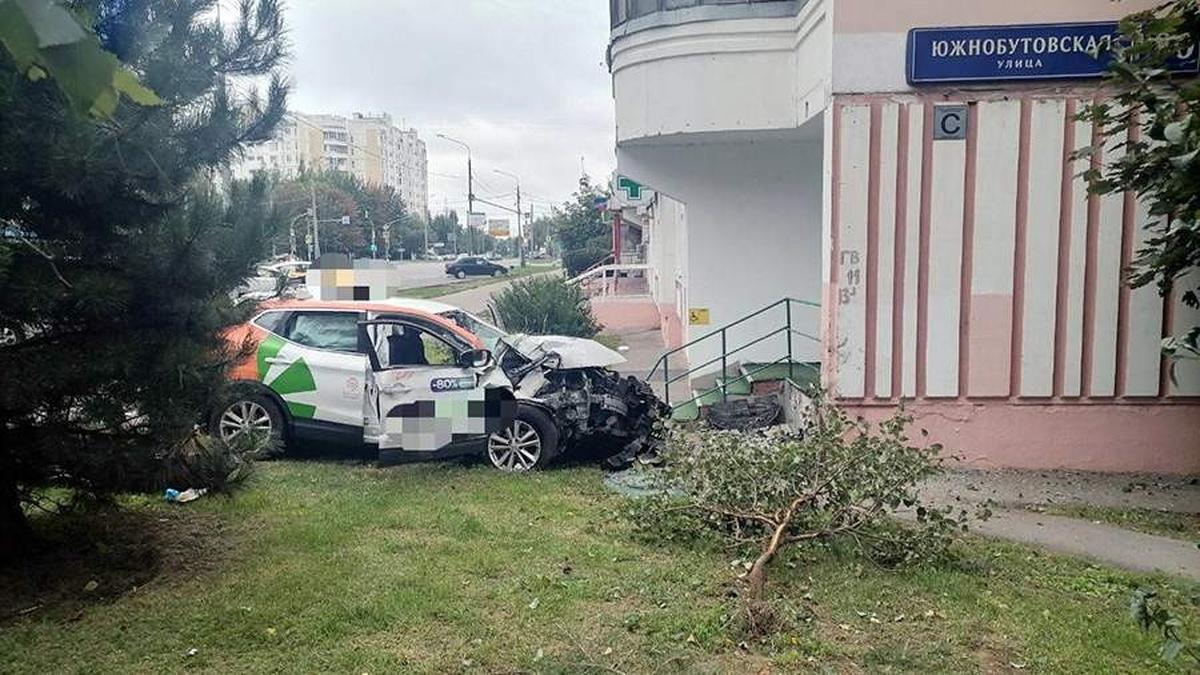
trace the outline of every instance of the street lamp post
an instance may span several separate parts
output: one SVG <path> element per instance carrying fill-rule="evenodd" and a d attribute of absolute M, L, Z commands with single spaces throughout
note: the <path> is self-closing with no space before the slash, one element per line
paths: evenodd
<path fill-rule="evenodd" d="M 493 170 L 498 174 L 513 178 L 516 182 L 516 200 L 517 226 L 516 245 L 519 255 L 519 265 L 523 268 L 526 264 L 522 232 L 521 189 L 521 180 L 517 175 L 497 169 Z"/>
<path fill-rule="evenodd" d="M 308 218 L 310 213 L 306 209 L 305 211 L 293 218 L 289 224 L 289 241 L 290 255 L 293 259 L 296 258 L 296 248 L 297 250 L 296 239 L 295 226 L 301 219 Z"/>
<path fill-rule="evenodd" d="M 468 144 L 458 139 L 453 138 L 439 132 L 436 136 L 442 139 L 459 145 L 465 148 L 467 152 L 468 176 L 468 203 L 467 226 L 470 233 L 470 242 L 471 254 L 475 255 L 475 236 L 474 231 L 471 225 L 471 218 L 474 212 L 473 174 L 471 149 Z"/>
<path fill-rule="evenodd" d="M 390 227 L 394 224 L 403 220 L 407 216 L 401 216 L 383 224 L 382 228 L 384 232 L 385 240 L 385 259 L 390 259 L 390 246 L 391 240 L 390 231 Z M 372 236 L 374 241 L 374 229 Z"/>

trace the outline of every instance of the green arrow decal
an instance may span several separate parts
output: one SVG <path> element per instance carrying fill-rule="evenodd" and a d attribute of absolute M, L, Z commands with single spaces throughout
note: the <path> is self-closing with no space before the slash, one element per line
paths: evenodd
<path fill-rule="evenodd" d="M 297 359 L 268 385 L 282 396 L 313 391 L 316 389 L 315 381 L 307 364 L 303 359 Z"/>
<path fill-rule="evenodd" d="M 258 378 L 260 381 L 264 380 L 271 365 L 266 360 L 276 357 L 285 345 L 285 342 L 280 338 L 274 335 L 268 335 L 260 344 L 257 351 L 257 368 Z"/>

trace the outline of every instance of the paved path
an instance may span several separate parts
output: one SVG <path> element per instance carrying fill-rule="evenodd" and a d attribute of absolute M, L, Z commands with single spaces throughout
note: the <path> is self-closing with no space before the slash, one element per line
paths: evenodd
<path fill-rule="evenodd" d="M 1127 569 L 1145 572 L 1161 572 L 1200 581 L 1200 550 L 1196 543 L 1136 532 L 1110 525 L 1072 518 L 1012 510 L 1000 510 L 985 522 L 972 524 L 973 531 L 989 536 L 1013 540 L 1038 545 L 1050 550 L 1092 559 Z"/>
<path fill-rule="evenodd" d="M 1187 477 L 1094 473 L 1062 471 L 963 470 L 948 472 L 922 485 L 922 496 L 935 503 L 962 506 L 970 512 L 974 506 L 991 500 L 994 514 L 988 521 L 971 524 L 972 530 L 984 535 L 1032 544 L 1054 551 L 1083 557 L 1131 570 L 1147 572 L 1159 571 L 1200 581 L 1200 536 L 1191 541 L 1140 533 L 1104 523 L 1029 511 L 1026 507 L 1076 505 L 1148 509 L 1188 513 L 1200 513 L 1200 485 Z"/>

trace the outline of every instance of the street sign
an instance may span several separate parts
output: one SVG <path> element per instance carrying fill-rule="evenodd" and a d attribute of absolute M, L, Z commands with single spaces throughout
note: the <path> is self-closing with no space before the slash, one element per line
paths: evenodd
<path fill-rule="evenodd" d="M 704 325 L 709 325 L 711 321 L 710 312 L 709 308 L 691 308 L 689 311 L 689 325 L 697 326 Z"/>
<path fill-rule="evenodd" d="M 934 105 L 933 140 L 963 140 L 967 138 L 968 124 L 968 106 L 963 104 L 955 104 L 951 105 Z"/>
<path fill-rule="evenodd" d="M 912 85 L 937 83 L 1067 79 L 1095 79 L 1103 76 L 1112 60 L 1111 46 L 1119 37 L 1117 22 L 1091 22 L 994 26 L 916 28 L 909 32 L 907 50 L 907 80 Z M 1195 73 L 1198 69 L 1197 50 L 1193 45 L 1168 62 L 1167 67 L 1174 72 Z"/>

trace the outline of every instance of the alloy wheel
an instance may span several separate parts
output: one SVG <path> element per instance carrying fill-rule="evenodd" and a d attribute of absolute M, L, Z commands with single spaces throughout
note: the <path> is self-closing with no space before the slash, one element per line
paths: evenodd
<path fill-rule="evenodd" d="M 508 472 L 524 472 L 532 470 L 536 465 L 542 454 L 542 440 L 536 429 L 526 421 L 518 419 L 510 426 L 489 436 L 488 448 L 489 458 L 495 468 Z"/>
<path fill-rule="evenodd" d="M 222 413 L 218 423 L 218 428 L 221 440 L 227 443 L 245 434 L 252 434 L 257 437 L 264 438 L 270 436 L 273 430 L 272 420 L 269 413 L 264 406 L 257 402 L 250 400 L 241 400 L 233 403 Z"/>

